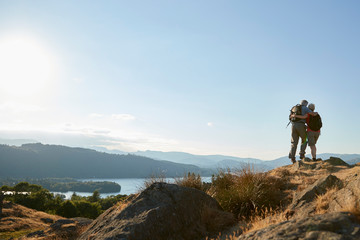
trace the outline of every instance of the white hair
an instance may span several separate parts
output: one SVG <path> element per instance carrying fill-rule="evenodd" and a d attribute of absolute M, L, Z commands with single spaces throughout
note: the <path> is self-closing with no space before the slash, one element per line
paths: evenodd
<path fill-rule="evenodd" d="M 313 111 L 315 110 L 315 104 L 311 103 L 308 105 L 308 108 Z"/>

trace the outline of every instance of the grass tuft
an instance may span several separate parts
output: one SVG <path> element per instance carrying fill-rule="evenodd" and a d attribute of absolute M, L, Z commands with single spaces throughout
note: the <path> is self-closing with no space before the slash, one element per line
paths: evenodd
<path fill-rule="evenodd" d="M 329 207 L 330 202 L 332 199 L 332 195 L 338 191 L 338 188 L 336 187 L 332 187 L 334 188 L 329 188 L 325 194 L 319 195 L 317 196 L 315 201 L 316 207 L 315 213 L 318 214 L 322 214 L 326 213 Z"/>
<path fill-rule="evenodd" d="M 199 190 L 203 190 L 203 183 L 201 178 L 199 174 L 197 175 L 194 174 L 196 173 L 190 173 L 190 171 L 187 175 L 185 174 L 183 178 L 175 178 L 175 184 L 186 187 L 194 188 Z"/>
<path fill-rule="evenodd" d="M 267 208 L 276 208 L 280 206 L 282 193 L 281 190 L 284 183 L 280 179 L 261 172 L 256 172 L 248 164 L 248 166 L 235 172 L 231 172 L 230 170 L 224 171 L 219 171 L 218 175 L 212 177 L 212 186 L 207 193 L 212 196 L 217 200 L 224 210 L 233 213 L 238 219 L 249 218 L 257 211 L 261 211 Z"/>
<path fill-rule="evenodd" d="M 153 184 L 158 182 L 165 183 L 167 182 L 166 179 L 165 175 L 162 173 L 158 174 L 154 174 L 150 176 L 150 177 L 145 180 L 142 187 L 140 187 L 140 191 L 142 191 L 149 187 Z"/>

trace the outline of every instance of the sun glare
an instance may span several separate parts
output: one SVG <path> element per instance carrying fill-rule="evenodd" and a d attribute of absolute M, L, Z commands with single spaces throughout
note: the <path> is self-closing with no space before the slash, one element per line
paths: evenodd
<path fill-rule="evenodd" d="M 54 71 L 55 69 L 55 64 L 52 55 L 38 42 L 34 39 L 27 37 L 22 37 L 18 36 L 16 37 L 9 37 L 0 39 L 0 92 L 11 97 L 31 96 L 40 94 L 46 91 L 51 84 L 53 83 L 55 75 Z"/>

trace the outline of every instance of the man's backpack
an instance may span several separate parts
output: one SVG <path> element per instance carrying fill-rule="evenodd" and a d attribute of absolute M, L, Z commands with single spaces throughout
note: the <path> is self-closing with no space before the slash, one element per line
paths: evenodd
<path fill-rule="evenodd" d="M 298 105 L 293 106 L 290 111 L 289 118 L 290 121 L 292 122 L 296 122 L 300 120 L 299 118 L 291 118 L 291 115 L 294 114 L 298 115 L 302 115 L 302 106 L 300 104 L 296 104 Z"/>
<path fill-rule="evenodd" d="M 320 128 L 322 127 L 322 122 L 321 118 L 319 114 L 315 115 L 316 116 L 309 115 L 308 127 L 313 131 L 317 131 L 321 129 Z"/>

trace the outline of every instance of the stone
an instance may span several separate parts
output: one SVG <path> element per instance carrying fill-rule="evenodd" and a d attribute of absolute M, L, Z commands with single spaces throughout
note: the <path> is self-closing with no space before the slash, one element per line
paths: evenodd
<path fill-rule="evenodd" d="M 224 212 L 216 200 L 200 190 L 166 183 L 154 183 L 129 202 L 126 207 L 116 206 L 109 209 L 97 218 L 80 237 L 79 240 L 96 239 L 105 239 L 109 240 L 122 239 L 146 239 L 169 240 L 201 239 L 212 234 L 216 234 L 227 227 L 233 225 L 235 221 L 233 214 Z"/>
<path fill-rule="evenodd" d="M 329 211 L 336 211 L 351 210 L 351 208 L 359 207 L 360 205 L 360 176 L 355 176 L 355 177 L 351 179 L 345 187 L 341 189 L 331 196 L 332 197 L 329 204 Z"/>
<path fill-rule="evenodd" d="M 40 237 L 44 237 L 45 235 L 44 230 L 40 230 L 38 231 L 37 231 L 27 234 L 26 237 L 31 238 Z"/>
<path fill-rule="evenodd" d="M 305 218 L 297 218 L 269 226 L 259 230 L 254 231 L 239 237 L 238 240 L 247 240 L 270 239 L 284 240 L 293 239 L 319 240 L 338 239 L 344 239 L 355 240 L 360 239 L 360 232 L 356 231 L 359 225 L 357 222 L 356 217 L 350 214 L 341 212 L 335 213 L 326 213 L 326 214 L 310 216 Z"/>
<path fill-rule="evenodd" d="M 314 200 L 317 195 L 325 194 L 329 188 L 335 187 L 342 188 L 343 185 L 341 180 L 339 179 L 335 176 L 330 174 L 330 175 L 323 177 L 319 179 L 313 184 L 308 187 L 299 193 L 296 193 L 294 198 L 293 201 L 293 205 L 297 205 L 300 201 L 310 202 Z"/>
<path fill-rule="evenodd" d="M 299 160 L 301 161 L 298 161 L 294 164 L 293 165 L 294 170 L 300 170 L 315 169 L 317 165 L 318 164 L 311 163 L 307 163 L 303 160 Z"/>
<path fill-rule="evenodd" d="M 54 220 L 50 218 L 41 218 L 40 220 L 45 223 L 54 223 Z"/>
<path fill-rule="evenodd" d="M 62 226 L 62 225 L 75 223 L 75 221 L 70 219 L 60 219 L 58 220 L 54 223 L 49 226 L 54 230 L 61 230 Z"/>
<path fill-rule="evenodd" d="M 325 162 L 331 164 L 329 165 L 338 166 L 345 166 L 349 167 L 350 165 L 345 162 L 341 159 L 336 157 L 330 157 L 330 159 L 323 161 Z"/>
<path fill-rule="evenodd" d="M 79 226 L 86 226 L 92 223 L 93 219 L 86 218 L 82 217 L 74 217 L 76 218 L 71 218 L 71 220 L 74 220 L 77 224 Z"/>

